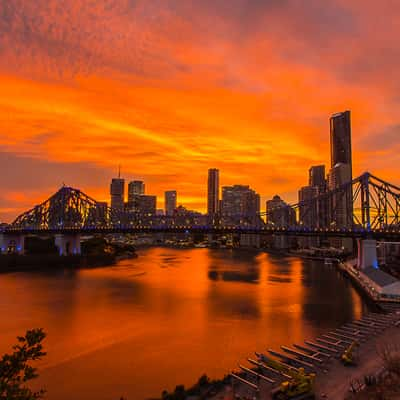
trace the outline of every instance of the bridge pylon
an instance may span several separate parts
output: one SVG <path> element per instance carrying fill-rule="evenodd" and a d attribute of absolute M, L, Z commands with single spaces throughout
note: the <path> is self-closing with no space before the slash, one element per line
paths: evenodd
<path fill-rule="evenodd" d="M 357 241 L 358 254 L 357 261 L 357 267 L 360 269 L 364 269 L 370 267 L 378 268 L 377 247 L 376 240 L 370 239 L 363 239 L 359 238 Z"/>
<path fill-rule="evenodd" d="M 80 255 L 81 253 L 80 234 L 75 233 L 71 234 L 55 234 L 55 244 L 59 250 L 59 256 L 76 255 Z"/>
<path fill-rule="evenodd" d="M 0 233 L 0 246 L 1 254 L 16 254 L 23 255 L 25 248 L 25 236 L 22 234 L 14 234 Z"/>

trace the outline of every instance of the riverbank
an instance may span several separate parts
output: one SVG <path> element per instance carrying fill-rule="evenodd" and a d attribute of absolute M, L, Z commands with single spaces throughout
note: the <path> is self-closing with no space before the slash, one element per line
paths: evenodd
<path fill-rule="evenodd" d="M 117 260 L 115 256 L 111 254 L 93 255 L 74 255 L 60 256 L 56 254 L 35 254 L 33 255 L 0 255 L 0 273 L 23 271 L 61 268 L 64 269 L 91 268 L 113 265 Z"/>
<path fill-rule="evenodd" d="M 372 337 L 364 343 L 358 352 L 357 367 L 344 367 L 338 360 L 334 360 L 330 366 L 328 373 L 320 375 L 316 383 L 316 393 L 321 397 L 327 395 L 323 397 L 332 400 L 342 400 L 347 398 L 351 393 L 351 387 L 357 387 L 364 384 L 365 377 L 378 375 L 382 371 L 384 366 L 383 353 L 385 349 L 390 348 L 393 344 L 400 343 L 400 327 L 392 326 L 373 337 Z"/>
<path fill-rule="evenodd" d="M 367 305 L 353 288 L 333 266 L 325 267 L 322 262 L 302 260 L 295 257 L 272 257 L 262 252 L 201 249 L 151 248 L 137 250 L 139 258 L 122 261 L 115 266 L 70 270 L 46 270 L 42 272 L 7 274 L 0 276 L 2 291 L 0 310 L 14 316 L 11 320 L 5 317 L 0 323 L 0 330 L 4 332 L 0 346 L 6 350 L 16 337 L 29 327 L 42 326 L 48 331 L 46 366 L 41 370 L 36 386 L 47 389 L 47 400 L 68 400 L 72 398 L 94 400 L 118 399 L 122 396 L 128 400 L 160 397 L 164 388 L 172 393 L 178 383 L 190 388 L 204 372 L 212 379 L 221 379 L 255 350 L 262 351 L 267 347 L 277 349 L 282 344 L 300 343 L 325 331 L 359 317 Z M 211 273 L 218 273 L 219 279 L 212 279 Z"/>
<path fill-rule="evenodd" d="M 314 364 L 318 376 L 315 386 L 315 394 L 317 399 L 328 399 L 341 400 L 349 398 L 350 390 L 360 390 L 365 387 L 365 380 L 372 376 L 375 383 L 377 377 L 381 377 L 384 370 L 383 352 L 394 343 L 400 343 L 400 303 L 384 300 L 361 279 L 360 275 L 352 266 L 351 262 L 341 262 L 336 258 L 331 258 L 343 273 L 349 278 L 356 289 L 380 313 L 367 315 L 359 320 L 347 324 L 316 339 L 311 343 L 317 343 L 317 349 L 307 343 L 305 347 L 295 345 L 296 349 L 301 349 L 296 358 L 295 353 L 287 354 L 283 351 L 277 359 L 296 367 L 301 367 L 308 364 L 312 358 L 321 351 L 329 353 L 328 348 L 336 349 L 336 355 L 331 354 L 327 363 L 322 366 Z M 248 369 L 241 367 L 242 371 L 233 373 L 237 378 L 232 378 L 239 389 L 233 390 L 232 382 L 225 377 L 219 381 L 219 392 L 192 398 L 216 400 L 250 399 L 257 392 L 257 399 L 270 399 L 271 385 L 265 384 L 265 380 L 276 378 L 275 374 L 269 375 L 270 371 L 264 369 L 260 363 L 258 368 L 249 366 Z M 355 352 L 356 366 L 345 367 L 341 361 L 340 355 L 355 341 L 360 345 Z M 283 253 L 272 252 L 271 255 L 290 256 L 295 256 L 306 259 L 326 260 L 326 257 L 321 257 L 296 254 L 287 252 Z M 172 393 L 164 399 L 173 400 L 179 398 Z M 390 311 L 387 319 L 381 311 Z M 322 347 L 327 346 L 323 351 L 318 348 L 318 343 Z M 276 360 L 277 353 L 272 352 Z M 386 326 L 382 323 L 386 318 Z M 212 391 L 212 384 L 208 390 Z"/>
<path fill-rule="evenodd" d="M 373 287 L 371 279 L 366 276 L 363 271 L 358 269 L 354 267 L 355 261 L 348 260 L 344 262 L 340 262 L 337 264 L 339 269 L 350 279 L 354 286 L 360 290 L 371 300 L 377 304 L 382 304 L 389 303 L 400 304 L 400 297 L 388 296 L 378 292 L 382 289 L 376 282 Z"/>
<path fill-rule="evenodd" d="M 385 373 L 386 362 L 385 357 L 388 353 L 399 350 L 394 345 L 400 343 L 400 307 L 388 314 L 369 313 L 359 320 L 351 322 L 312 340 L 306 340 L 304 344 L 291 344 L 287 346 L 282 346 L 277 352 L 269 350 L 256 361 L 248 359 L 251 364 L 247 368 L 240 364 L 241 372 L 233 372 L 230 384 L 225 384 L 218 394 L 204 398 L 211 400 L 227 400 L 256 398 L 260 400 L 271 400 L 271 391 L 282 382 L 290 380 L 289 375 L 298 368 L 305 368 L 305 373 L 312 373 L 316 375 L 313 393 L 316 399 L 343 400 L 353 398 L 353 392 L 359 391 L 365 388 L 365 381 L 374 382 Z M 345 366 L 341 359 L 342 355 L 352 343 L 356 343 L 355 348 L 352 352 L 352 366 Z M 400 397 L 384 397 L 390 399 Z"/>

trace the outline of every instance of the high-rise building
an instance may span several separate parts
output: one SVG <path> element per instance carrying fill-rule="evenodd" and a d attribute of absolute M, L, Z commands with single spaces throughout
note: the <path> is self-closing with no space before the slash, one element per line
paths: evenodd
<path fill-rule="evenodd" d="M 321 195 L 326 192 L 327 188 L 327 180 L 325 176 L 325 165 L 318 165 L 316 166 L 312 166 L 309 170 L 309 187 L 317 188 L 317 193 L 315 190 L 310 190 L 306 191 L 301 195 L 305 198 L 312 191 L 314 196 Z M 316 208 L 316 219 L 314 223 L 315 227 L 326 227 L 327 223 L 327 208 L 328 206 L 326 198 L 320 196 L 320 198 L 315 206 Z M 298 197 L 300 198 L 300 192 Z"/>
<path fill-rule="evenodd" d="M 219 169 L 208 169 L 208 185 L 207 208 L 207 212 L 209 216 L 212 216 L 219 213 Z"/>
<path fill-rule="evenodd" d="M 139 195 L 132 195 L 131 200 L 127 202 L 126 206 L 127 210 L 135 213 L 141 215 L 145 216 L 156 215 L 156 206 L 157 200 L 156 196 L 150 195 L 143 195 L 137 194 Z"/>
<path fill-rule="evenodd" d="M 351 138 L 351 129 L 350 110 L 332 115 L 330 119 L 330 135 L 331 157 L 331 168 L 328 175 L 328 187 L 330 191 L 336 189 L 352 180 L 352 161 Z M 350 228 L 353 222 L 352 188 L 350 184 L 344 191 L 342 190 L 329 197 L 328 212 L 328 222 L 331 227 L 341 228 L 345 227 Z M 350 249 L 352 240 L 348 239 L 343 239 L 335 238 L 330 241 L 332 246 Z"/>
<path fill-rule="evenodd" d="M 253 218 L 256 217 L 260 210 L 260 195 L 258 194 L 247 185 L 235 185 L 231 186 L 224 186 L 222 189 L 222 203 L 221 212 L 222 216 L 234 218 L 247 217 Z"/>
<path fill-rule="evenodd" d="M 125 184 L 125 180 L 119 177 L 120 178 L 113 178 L 111 182 L 110 188 L 111 202 L 111 208 L 118 210 L 123 210 L 124 206 Z"/>
<path fill-rule="evenodd" d="M 331 159 L 331 168 L 340 163 L 343 164 L 348 164 L 350 167 L 350 181 L 352 178 L 352 161 L 351 138 L 351 128 L 350 111 L 346 111 L 334 114 L 330 119 L 330 137 Z"/>
<path fill-rule="evenodd" d="M 350 185 L 345 191 L 340 191 L 332 196 L 330 207 L 330 221 L 332 226 L 339 228 L 348 227 L 352 226 L 353 211 L 352 200 L 352 189 Z M 349 164 L 337 163 L 330 171 L 328 178 L 328 182 L 329 190 L 334 190 L 346 183 L 350 182 L 351 178 L 351 169 Z"/>
<path fill-rule="evenodd" d="M 272 225 L 277 228 L 284 227 L 292 226 L 296 224 L 296 214 L 294 209 L 292 208 L 283 200 L 277 194 L 271 200 L 266 201 L 266 217 L 267 223 Z M 280 249 L 287 249 L 289 246 L 289 237 L 285 235 L 272 235 L 272 247 Z"/>
<path fill-rule="evenodd" d="M 134 181 L 129 182 L 128 187 L 128 202 L 132 200 L 134 195 L 141 195 L 145 194 L 145 185 L 143 181 L 134 180 Z"/>
<path fill-rule="evenodd" d="M 98 202 L 96 203 L 95 212 L 95 219 L 100 223 L 104 223 L 107 219 L 107 209 L 108 205 L 107 202 Z"/>
<path fill-rule="evenodd" d="M 177 207 L 177 193 L 175 190 L 165 191 L 165 215 L 170 216 L 174 215 L 174 213 Z"/>
<path fill-rule="evenodd" d="M 295 210 L 288 205 L 285 201 L 281 199 L 279 195 L 275 195 L 272 199 L 266 202 L 266 222 L 274 225 L 277 227 L 285 227 L 295 225 L 296 221 L 296 217 Z"/>
<path fill-rule="evenodd" d="M 299 207 L 299 223 L 307 227 L 313 228 L 318 227 L 318 202 L 316 198 L 319 193 L 318 186 L 305 186 L 300 189 L 298 193 Z"/>
<path fill-rule="evenodd" d="M 303 227 L 312 229 L 320 227 L 320 209 L 319 211 L 320 202 L 317 197 L 319 193 L 319 186 L 305 186 L 300 189 L 298 193 L 299 207 L 299 222 Z M 300 247 L 313 247 L 319 245 L 319 238 L 315 237 L 301 237 L 297 239 Z"/>
<path fill-rule="evenodd" d="M 311 166 L 309 170 L 309 186 L 316 187 L 320 188 L 320 192 L 325 189 L 326 185 L 325 170 L 325 165 L 318 165 L 316 166 Z"/>

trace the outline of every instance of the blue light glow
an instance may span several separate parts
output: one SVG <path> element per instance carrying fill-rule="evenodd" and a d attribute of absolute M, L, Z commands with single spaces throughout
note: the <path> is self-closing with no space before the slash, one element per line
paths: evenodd
<path fill-rule="evenodd" d="M 375 259 L 373 262 L 373 268 L 378 269 L 379 269 L 378 262 L 379 261 Z"/>

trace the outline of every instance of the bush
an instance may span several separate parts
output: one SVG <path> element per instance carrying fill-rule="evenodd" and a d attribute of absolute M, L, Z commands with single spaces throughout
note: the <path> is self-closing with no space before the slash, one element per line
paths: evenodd
<path fill-rule="evenodd" d="M 4 354 L 0 361 L 0 400 L 34 400 L 42 398 L 44 394 L 44 389 L 37 392 L 32 392 L 28 387 L 24 386 L 26 382 L 35 378 L 38 376 L 35 368 L 30 365 L 30 362 L 38 360 L 46 354 L 43 350 L 42 342 L 46 335 L 42 329 L 35 329 L 27 331 L 24 337 L 17 337 L 18 344 L 13 347 L 14 352 L 11 354 Z"/>

